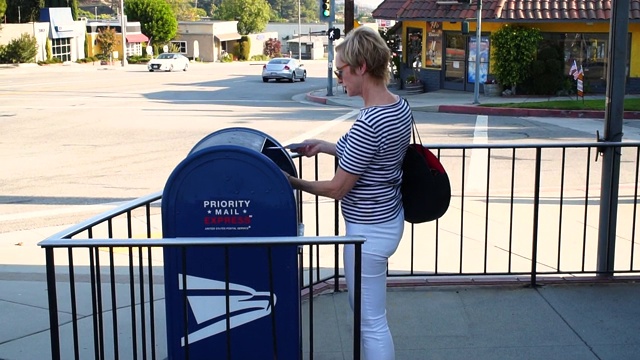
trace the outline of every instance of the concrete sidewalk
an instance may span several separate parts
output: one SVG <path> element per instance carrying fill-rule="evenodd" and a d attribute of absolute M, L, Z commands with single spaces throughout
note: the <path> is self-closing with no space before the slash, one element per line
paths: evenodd
<path fill-rule="evenodd" d="M 582 101 L 582 99 L 576 100 L 575 96 L 571 97 L 516 96 L 489 97 L 479 94 L 479 104 L 474 104 L 474 94 L 470 92 L 450 90 L 441 90 L 416 94 L 409 94 L 405 91 L 392 87 L 388 87 L 391 91 L 407 99 L 414 111 L 438 112 L 468 114 L 523 117 L 533 116 L 538 117 L 583 118 L 591 118 L 604 119 L 604 111 L 586 110 L 568 111 L 570 110 L 536 109 L 500 107 L 486 107 L 481 105 L 538 102 L 554 100 L 569 100 Z M 305 96 L 308 101 L 329 105 L 359 108 L 363 106 L 363 100 L 359 97 L 349 97 L 340 86 L 334 86 L 331 97 L 327 95 L 327 88 L 309 92 Z M 623 119 L 640 119 L 640 113 L 626 111 Z M 584 100 L 605 99 L 605 94 L 585 96 Z M 627 97 L 638 97 L 635 95 L 627 95 Z"/>

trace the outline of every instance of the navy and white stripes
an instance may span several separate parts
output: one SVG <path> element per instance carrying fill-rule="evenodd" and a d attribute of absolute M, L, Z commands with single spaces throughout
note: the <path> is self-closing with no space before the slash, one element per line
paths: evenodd
<path fill-rule="evenodd" d="M 406 101 L 399 99 L 396 103 L 384 106 L 373 106 L 362 109 L 350 130 L 337 141 L 337 153 L 340 168 L 352 174 L 361 176 L 352 190 L 342 200 L 342 213 L 346 220 L 355 223 L 367 223 L 372 224 L 385 222 L 397 216 L 401 208 L 401 199 L 400 186 L 402 174 L 402 161 L 411 137 L 412 115 L 411 110 Z"/>

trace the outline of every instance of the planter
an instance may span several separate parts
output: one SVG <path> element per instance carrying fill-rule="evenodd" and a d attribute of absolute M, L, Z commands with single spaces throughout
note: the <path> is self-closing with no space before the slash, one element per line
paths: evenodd
<path fill-rule="evenodd" d="M 414 94 L 423 93 L 424 91 L 424 87 L 423 83 L 419 82 L 415 83 L 405 83 L 404 86 L 404 90 L 405 90 L 407 94 Z"/>
<path fill-rule="evenodd" d="M 502 86 L 499 84 L 483 84 L 484 88 L 484 95 L 490 97 L 497 97 L 501 96 L 502 90 Z"/>

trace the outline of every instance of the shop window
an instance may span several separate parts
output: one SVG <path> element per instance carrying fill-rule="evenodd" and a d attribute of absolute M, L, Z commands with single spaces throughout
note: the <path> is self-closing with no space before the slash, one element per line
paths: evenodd
<path fill-rule="evenodd" d="M 142 44 L 137 42 L 135 43 L 127 43 L 127 55 L 128 57 L 133 56 L 142 56 Z"/>
<path fill-rule="evenodd" d="M 67 61 L 71 61 L 71 44 L 70 42 L 71 38 L 62 38 L 58 39 L 52 39 L 52 56 L 59 59 L 63 62 Z"/>
<path fill-rule="evenodd" d="M 178 52 L 182 54 L 186 54 L 187 52 L 187 42 L 185 41 L 172 41 L 171 43 L 175 46 L 177 47 Z"/>
<path fill-rule="evenodd" d="M 427 35 L 427 56 L 425 64 L 428 68 L 442 68 L 442 34 L 441 23 L 437 22 L 430 22 L 429 25 L 429 29 Z"/>
<path fill-rule="evenodd" d="M 422 48 L 423 30 L 418 28 L 407 28 L 407 66 L 411 68 L 421 68 L 423 64 L 422 59 Z"/>

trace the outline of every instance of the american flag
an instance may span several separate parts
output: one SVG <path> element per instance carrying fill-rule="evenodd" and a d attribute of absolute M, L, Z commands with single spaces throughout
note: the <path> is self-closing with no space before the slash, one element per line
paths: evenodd
<path fill-rule="evenodd" d="M 569 72 L 569 75 L 572 75 L 574 78 L 574 80 L 577 80 L 578 78 L 579 73 L 577 65 L 575 60 L 574 60 Z"/>

